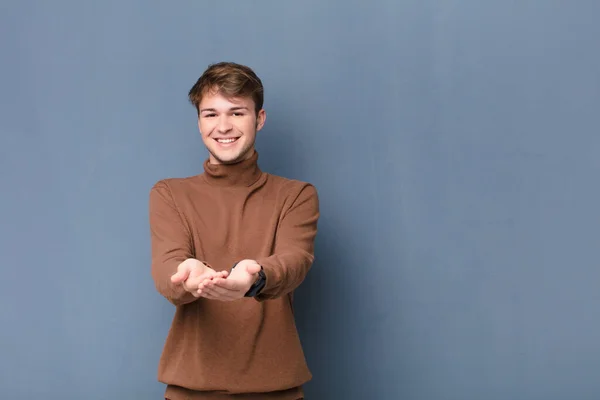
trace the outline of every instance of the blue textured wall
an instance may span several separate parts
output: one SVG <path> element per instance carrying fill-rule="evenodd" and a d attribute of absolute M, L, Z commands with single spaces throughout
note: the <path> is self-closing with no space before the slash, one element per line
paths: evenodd
<path fill-rule="evenodd" d="M 174 309 L 155 293 L 149 272 L 147 197 L 150 186 L 161 177 L 197 174 L 206 155 L 186 92 L 208 64 L 225 59 L 245 63 L 255 68 L 265 83 L 268 120 L 258 142 L 262 169 L 315 183 L 320 193 L 322 212 L 316 265 L 297 296 L 297 319 L 314 379 L 306 388 L 309 399 L 498 400 L 600 399 L 600 211 L 600 46 L 599 1 L 340 1 L 268 2 L 10 1 L 0 5 L 0 388 L 5 399 L 160 399 L 164 388 L 155 381 L 156 366 Z"/>

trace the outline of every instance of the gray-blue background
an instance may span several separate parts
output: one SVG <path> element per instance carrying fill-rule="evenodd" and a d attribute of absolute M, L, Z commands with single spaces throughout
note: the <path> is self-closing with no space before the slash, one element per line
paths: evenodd
<path fill-rule="evenodd" d="M 493 1 L 469 0 L 249 2 L 168 1 L 3 1 L 0 6 L 0 391 L 5 399 L 159 399 L 164 387 L 155 381 L 156 366 L 174 309 L 155 292 L 150 276 L 147 201 L 149 188 L 159 178 L 197 174 L 206 155 L 197 131 L 194 110 L 187 102 L 186 92 L 209 63 L 228 59 L 253 66 L 266 85 L 267 126 L 257 139 L 262 169 L 315 183 L 320 193 L 322 212 L 315 267 L 297 296 L 297 320 L 314 380 L 305 388 L 309 399 L 496 400 L 600 399 L 600 184 L 600 3 L 596 1 Z"/>

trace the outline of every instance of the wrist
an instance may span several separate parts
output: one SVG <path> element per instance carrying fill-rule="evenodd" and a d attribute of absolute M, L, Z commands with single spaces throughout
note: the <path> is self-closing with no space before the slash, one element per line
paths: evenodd
<path fill-rule="evenodd" d="M 255 297 L 260 294 L 264 287 L 266 283 L 266 276 L 263 269 L 262 265 L 260 271 L 256 274 L 256 278 L 253 283 L 245 294 L 244 296 L 247 297 Z"/>
<path fill-rule="evenodd" d="M 264 271 L 263 267 L 254 261 L 258 265 L 260 266 L 260 270 L 256 273 L 251 275 L 255 277 L 250 286 L 246 292 L 245 291 L 244 297 L 254 297 L 258 295 L 263 289 L 266 284 L 266 275 Z M 241 261 L 234 264 L 231 269 L 230 273 L 235 269 L 237 265 L 241 263 Z M 244 262 L 248 260 L 243 260 Z"/>

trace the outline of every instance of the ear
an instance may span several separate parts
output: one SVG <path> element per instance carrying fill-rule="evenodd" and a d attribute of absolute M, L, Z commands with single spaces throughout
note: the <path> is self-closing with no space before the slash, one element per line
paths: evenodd
<path fill-rule="evenodd" d="M 258 113 L 256 123 L 256 131 L 260 131 L 264 125 L 266 121 L 266 111 L 263 109 L 261 109 Z"/>

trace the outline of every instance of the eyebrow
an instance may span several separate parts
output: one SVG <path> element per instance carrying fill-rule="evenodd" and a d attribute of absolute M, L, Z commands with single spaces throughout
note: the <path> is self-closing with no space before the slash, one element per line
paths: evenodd
<path fill-rule="evenodd" d="M 229 111 L 246 110 L 248 110 L 248 107 L 243 106 L 239 106 L 237 107 L 233 107 L 229 109 Z M 212 108 L 205 108 L 200 110 L 202 111 L 200 112 L 216 112 L 216 109 Z"/>

